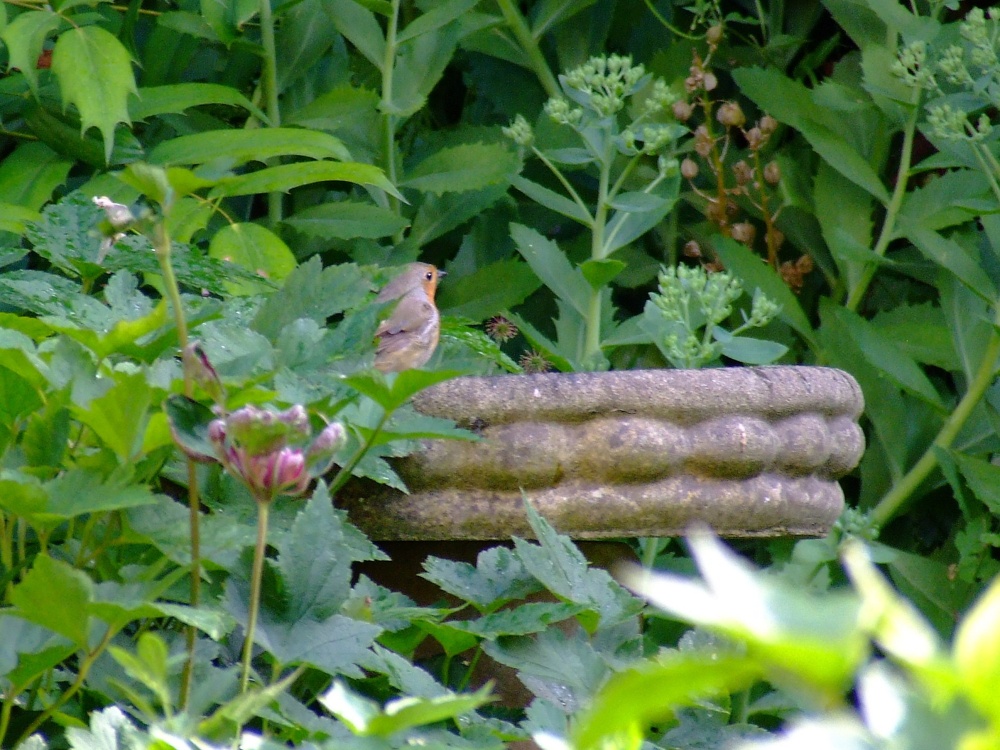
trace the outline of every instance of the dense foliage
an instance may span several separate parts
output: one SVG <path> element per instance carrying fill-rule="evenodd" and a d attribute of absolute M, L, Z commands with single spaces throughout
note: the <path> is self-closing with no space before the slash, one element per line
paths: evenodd
<path fill-rule="evenodd" d="M 4 747 L 147 748 L 257 747 L 494 747 L 530 737 L 546 747 L 981 747 L 1000 745 L 997 558 L 1000 541 L 1000 390 L 1000 150 L 995 122 L 1000 94 L 1000 13 L 948 0 L 726 0 L 277 0 L 4 1 L 0 6 L 0 672 L 0 744 Z M 354 572 L 354 564 L 385 557 L 336 507 L 336 495 L 353 476 L 404 488 L 390 461 L 424 438 L 475 439 L 474 435 L 409 407 L 415 392 L 458 373 L 773 363 L 834 365 L 855 375 L 866 396 L 867 455 L 844 485 L 851 507 L 827 539 L 741 545 L 739 559 L 704 533 L 685 546 L 665 539 L 633 542 L 647 570 L 618 583 L 527 506 L 536 539 L 483 551 L 475 565 L 429 557 L 422 575 L 458 605 L 423 606 Z M 376 328 L 387 309 L 373 295 L 398 265 L 419 259 L 448 269 L 439 296 L 443 341 L 427 369 L 385 377 L 371 369 Z M 515 670 L 532 697 L 526 706 L 496 706 L 471 680 L 485 657 Z"/>

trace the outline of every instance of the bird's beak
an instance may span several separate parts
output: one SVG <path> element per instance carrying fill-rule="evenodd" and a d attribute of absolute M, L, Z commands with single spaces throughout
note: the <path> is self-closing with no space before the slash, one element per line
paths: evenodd
<path fill-rule="evenodd" d="M 447 272 L 438 269 L 437 274 L 439 278 L 442 278 L 448 275 Z"/>

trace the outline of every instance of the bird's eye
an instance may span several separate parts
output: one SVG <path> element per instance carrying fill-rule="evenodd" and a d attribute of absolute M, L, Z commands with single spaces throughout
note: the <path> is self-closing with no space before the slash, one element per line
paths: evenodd
<path fill-rule="evenodd" d="M 434 277 L 432 270 L 425 273 L 425 279 L 428 281 L 432 281 Z"/>

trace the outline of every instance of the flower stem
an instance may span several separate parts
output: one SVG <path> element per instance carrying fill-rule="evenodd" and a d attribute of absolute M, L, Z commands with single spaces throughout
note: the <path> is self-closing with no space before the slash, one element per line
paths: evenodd
<path fill-rule="evenodd" d="M 394 69 L 397 50 L 397 35 L 400 6 L 400 0 L 391 0 L 391 7 L 388 19 L 382 68 L 382 94 L 380 108 L 383 113 L 383 167 L 390 182 L 395 185 L 398 179 L 396 145 L 396 128 L 397 118 L 393 101 L 394 95 Z M 388 199 L 393 211 L 398 215 L 401 211 L 400 200 L 389 194 Z M 394 242 L 398 244 L 404 239 L 403 229 L 394 236 Z"/>
<path fill-rule="evenodd" d="M 592 231 L 591 258 L 595 260 L 602 260 L 605 256 L 605 232 L 608 213 L 609 187 L 612 158 L 609 147 L 600 162 L 600 170 L 597 200 Z M 592 289 L 590 295 L 585 326 L 585 339 L 581 362 L 589 369 L 595 368 L 602 358 L 601 345 L 602 289 Z"/>
<path fill-rule="evenodd" d="M 160 266 L 166 292 L 173 308 L 179 346 L 182 352 L 187 350 L 189 339 L 187 324 L 178 283 L 171 262 L 172 243 L 163 217 L 156 225 L 153 234 L 155 252 Z M 200 502 L 196 464 L 189 456 L 186 460 L 187 470 L 191 563 L 190 606 L 197 607 L 200 603 L 201 563 L 200 542 Z M 180 698 L 180 707 L 186 708 L 191 691 L 197 632 L 195 626 L 189 625 L 186 632 L 187 661 L 182 674 Z M 184 368 L 184 391 L 186 396 L 193 397 L 194 387 L 186 368 Z"/>
<path fill-rule="evenodd" d="M 335 476 L 330 485 L 330 496 L 334 498 L 338 490 L 342 488 L 350 478 L 354 469 L 370 448 L 388 420 L 390 412 L 383 410 L 382 416 L 370 435 L 346 464 L 344 464 Z"/>
<path fill-rule="evenodd" d="M 531 68 L 549 97 L 555 97 L 561 94 L 559 85 L 543 55 L 523 16 L 512 0 L 497 0 L 505 20 L 528 59 Z"/>
<path fill-rule="evenodd" d="M 261 41 L 263 52 L 262 84 L 265 98 L 265 108 L 271 127 L 279 127 L 281 123 L 277 78 L 275 30 L 270 0 L 259 0 L 259 10 L 261 29 Z M 268 194 L 268 216 L 272 226 L 276 226 L 283 218 L 282 203 L 283 196 L 280 191 L 273 191 Z"/>
<path fill-rule="evenodd" d="M 896 222 L 906 191 L 909 180 L 914 139 L 919 111 L 919 107 L 915 105 L 904 127 L 902 145 L 894 190 L 886 207 L 886 213 L 879 237 L 873 250 L 879 258 L 884 256 L 891 241 L 895 237 Z M 856 311 L 862 300 L 877 270 L 876 264 L 869 264 L 864 269 L 858 282 L 851 291 L 845 305 L 848 310 Z"/>
<path fill-rule="evenodd" d="M 251 586 L 248 619 L 242 658 L 242 669 L 240 683 L 240 694 L 246 694 L 248 687 L 255 632 L 260 601 L 264 559 L 266 550 L 267 532 L 269 517 L 270 501 L 257 501 L 258 513 L 257 536 L 251 578 Z"/>
<path fill-rule="evenodd" d="M 871 512 L 872 523 L 877 528 L 881 527 L 893 518 L 903 505 L 937 466 L 939 452 L 949 448 L 992 383 L 996 372 L 997 361 L 1000 356 L 1000 334 L 996 331 L 1000 323 L 1000 309 L 995 313 L 991 334 L 978 369 L 966 392 L 939 432 L 936 438 L 913 467 L 892 488 L 879 502 Z"/>

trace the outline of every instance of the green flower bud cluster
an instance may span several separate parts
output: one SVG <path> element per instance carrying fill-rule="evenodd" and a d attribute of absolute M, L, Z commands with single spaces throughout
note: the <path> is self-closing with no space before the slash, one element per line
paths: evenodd
<path fill-rule="evenodd" d="M 721 351 L 722 345 L 715 335 L 715 329 L 732 315 L 733 305 L 744 293 L 743 284 L 726 271 L 710 273 L 700 266 L 677 266 L 662 269 L 658 277 L 659 289 L 650 295 L 651 300 L 669 326 L 663 341 L 663 350 L 674 365 L 685 367 L 699 367 L 717 358 Z M 758 290 L 753 297 L 749 318 L 744 315 L 744 322 L 729 333 L 738 335 L 751 328 L 763 327 L 772 321 L 780 311 L 780 306 Z"/>
<path fill-rule="evenodd" d="M 944 95 L 950 93 L 942 89 L 942 81 L 953 87 L 964 90 L 960 100 L 978 100 L 981 105 L 965 109 L 955 105 L 955 98 L 946 103 L 939 100 L 928 105 L 928 134 L 941 140 L 979 142 L 991 135 L 992 126 L 987 116 L 981 114 L 974 125 L 969 121 L 970 114 L 978 109 L 994 106 L 1000 93 L 1000 8 L 983 9 L 974 7 L 959 25 L 958 29 L 964 44 L 951 44 L 935 55 L 924 40 L 912 41 L 901 48 L 891 69 L 894 75 L 913 88 Z"/>
<path fill-rule="evenodd" d="M 564 86 L 586 95 L 582 97 L 573 96 L 582 105 L 596 112 L 603 117 L 608 117 L 622 110 L 625 104 L 625 98 L 636 92 L 645 76 L 645 68 L 641 65 L 633 65 L 631 57 L 612 54 L 610 57 L 597 56 L 562 77 Z"/>
<path fill-rule="evenodd" d="M 512 124 L 501 129 L 503 134 L 512 140 L 518 145 L 525 148 L 530 148 L 534 140 L 534 134 L 530 125 L 527 121 L 521 114 L 517 114 Z"/>

